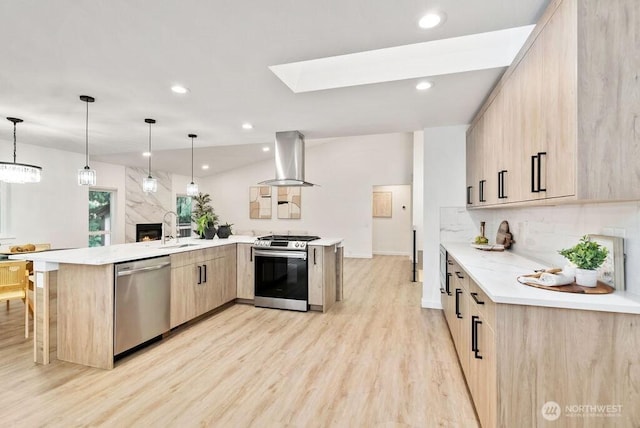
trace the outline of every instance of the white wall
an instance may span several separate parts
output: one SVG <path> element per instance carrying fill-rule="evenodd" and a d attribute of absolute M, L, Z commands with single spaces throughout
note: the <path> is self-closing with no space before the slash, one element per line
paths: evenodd
<path fill-rule="evenodd" d="M 61 248 L 87 246 L 88 238 L 88 188 L 77 184 L 77 171 L 85 165 L 84 155 L 18 143 L 18 162 L 37 165 L 43 167 L 42 182 L 32 184 L 8 184 L 8 235 L 15 239 L 3 240 L 1 244 L 50 243 L 55 247 Z M 10 159 L 9 155 L 3 151 L 1 159 L 5 160 Z"/>
<path fill-rule="evenodd" d="M 423 284 L 422 307 L 441 308 L 439 288 L 439 252 L 440 230 L 440 208 L 448 206 L 465 206 L 466 169 L 465 165 L 466 125 L 457 126 L 430 128 L 424 129 L 424 209 Z"/>
<path fill-rule="evenodd" d="M 321 186 L 302 189 L 302 218 L 298 220 L 277 220 L 275 194 L 272 200 L 273 215 L 271 220 L 249 220 L 249 187 L 261 181 L 274 178 L 274 161 L 267 161 L 258 163 L 215 176 L 203 181 L 202 187 L 211 193 L 214 208 L 220 216 L 220 221 L 233 223 L 236 231 L 252 230 L 268 232 L 304 231 L 322 236 L 343 237 L 345 241 L 345 256 L 350 257 L 372 257 L 372 186 L 380 184 L 410 184 L 412 171 L 412 135 L 408 133 L 388 134 L 338 138 L 306 148 L 306 180 Z"/>
<path fill-rule="evenodd" d="M 412 206 L 411 202 L 412 194 L 412 190 L 410 185 L 390 185 L 386 186 L 373 186 L 373 192 L 392 192 L 392 217 L 374 217 L 372 222 L 373 230 L 373 254 L 384 255 L 402 255 L 411 256 L 412 246 Z"/>
<path fill-rule="evenodd" d="M 423 209 L 424 203 L 424 131 L 415 131 L 413 134 L 413 174 L 412 197 L 413 225 L 416 231 L 416 246 L 418 250 L 422 250 L 423 246 L 424 224 L 424 213 Z"/>

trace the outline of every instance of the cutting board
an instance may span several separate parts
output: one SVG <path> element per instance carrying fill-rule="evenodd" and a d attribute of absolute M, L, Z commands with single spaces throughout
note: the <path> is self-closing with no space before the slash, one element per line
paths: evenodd
<path fill-rule="evenodd" d="M 502 244 L 506 249 L 510 248 L 512 242 L 515 242 L 512 235 L 509 230 L 509 225 L 506 220 L 502 221 L 498 229 L 496 239 L 496 244 Z"/>
<path fill-rule="evenodd" d="M 561 292 L 573 293 L 588 294 L 609 294 L 614 292 L 614 288 L 598 280 L 596 287 L 586 287 L 578 285 L 574 282 L 575 283 L 559 286 L 550 286 L 542 285 L 534 283 L 524 282 L 523 284 L 533 287 L 552 291 Z M 528 276 L 534 276 L 540 274 L 533 274 L 531 275 L 525 275 Z"/>

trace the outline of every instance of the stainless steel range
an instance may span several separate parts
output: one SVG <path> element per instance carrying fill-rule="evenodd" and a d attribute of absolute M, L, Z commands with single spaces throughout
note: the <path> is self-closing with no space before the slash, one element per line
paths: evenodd
<path fill-rule="evenodd" d="M 317 236 L 271 235 L 258 238 L 254 243 L 253 250 L 255 265 L 255 297 L 254 306 L 302 311 L 308 311 L 308 255 L 307 248 L 309 242 L 319 239 Z"/>

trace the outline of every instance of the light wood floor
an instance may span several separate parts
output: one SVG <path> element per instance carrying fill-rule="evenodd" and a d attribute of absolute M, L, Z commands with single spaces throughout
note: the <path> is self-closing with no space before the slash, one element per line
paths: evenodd
<path fill-rule="evenodd" d="M 23 338 L 22 303 L 14 302 L 9 312 L 0 306 L 0 426 L 106 426 L 327 427 L 477 427 L 477 422 L 448 331 L 441 311 L 420 309 L 421 285 L 410 282 L 410 263 L 403 257 L 377 256 L 371 260 L 345 259 L 345 299 L 326 314 L 292 312 L 235 305 L 119 362 L 113 371 L 104 371 L 56 361 L 47 367 L 32 364 L 32 344 Z"/>

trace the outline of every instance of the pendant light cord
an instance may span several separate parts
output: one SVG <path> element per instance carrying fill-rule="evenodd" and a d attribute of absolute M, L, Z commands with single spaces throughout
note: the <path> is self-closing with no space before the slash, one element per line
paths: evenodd
<path fill-rule="evenodd" d="M 151 178 L 151 125 L 153 124 L 149 123 L 149 152 L 148 171 L 148 177 Z"/>
<path fill-rule="evenodd" d="M 86 142 L 86 167 L 88 167 L 88 161 L 89 157 L 88 148 L 88 109 L 89 102 L 87 100 L 86 105 L 86 128 L 85 126 L 86 132 L 85 138 Z"/>
<path fill-rule="evenodd" d="M 15 165 L 16 161 L 16 139 L 16 124 L 14 121 L 13 126 L 14 130 L 13 131 L 13 153 L 13 162 Z"/>
<path fill-rule="evenodd" d="M 191 163 L 192 183 L 194 182 L 193 175 L 194 177 L 194 137 L 191 137 L 191 143 L 192 147 L 191 148 L 192 153 L 191 159 Z"/>

